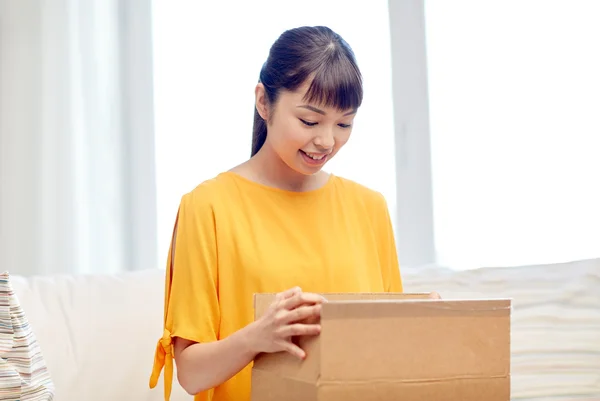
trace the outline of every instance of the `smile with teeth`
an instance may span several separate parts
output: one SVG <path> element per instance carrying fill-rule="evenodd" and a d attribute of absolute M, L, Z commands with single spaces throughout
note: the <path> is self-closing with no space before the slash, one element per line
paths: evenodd
<path fill-rule="evenodd" d="M 317 154 L 309 153 L 302 151 L 303 153 L 309 157 L 314 160 L 321 160 L 327 155 L 325 154 Z"/>

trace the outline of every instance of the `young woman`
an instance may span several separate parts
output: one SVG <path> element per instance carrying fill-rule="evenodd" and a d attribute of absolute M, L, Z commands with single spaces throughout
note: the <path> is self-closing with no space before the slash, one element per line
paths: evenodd
<path fill-rule="evenodd" d="M 304 351 L 290 341 L 290 336 L 319 334 L 320 304 L 325 300 L 316 293 L 341 292 L 402 292 L 402 286 L 391 223 L 386 203 L 381 194 L 349 180 L 323 172 L 322 167 L 337 154 L 350 137 L 353 121 L 363 99 L 362 79 L 351 48 L 341 37 L 326 27 L 303 27 L 284 32 L 272 46 L 267 62 L 263 65 L 255 92 L 255 115 L 251 159 L 204 182 L 182 197 L 170 249 L 166 280 L 164 333 L 158 344 L 150 386 L 156 386 L 161 370 L 165 366 L 165 399 L 169 399 L 175 358 L 179 384 L 198 401 L 250 401 L 251 363 L 258 353 L 284 351 L 304 359 Z M 276 301 L 261 319 L 253 321 L 253 294 L 262 292 L 278 293 Z M 374 148 L 367 155 L 377 154 Z"/>

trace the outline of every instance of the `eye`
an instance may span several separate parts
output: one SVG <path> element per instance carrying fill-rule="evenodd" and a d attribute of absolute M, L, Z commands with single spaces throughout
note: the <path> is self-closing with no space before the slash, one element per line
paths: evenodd
<path fill-rule="evenodd" d="M 302 119 L 299 120 L 305 125 L 311 127 L 317 125 L 317 123 L 315 122 L 309 122 Z"/>
<path fill-rule="evenodd" d="M 342 128 L 349 128 L 353 125 L 349 124 L 344 124 L 341 123 L 337 125 L 340 126 Z"/>

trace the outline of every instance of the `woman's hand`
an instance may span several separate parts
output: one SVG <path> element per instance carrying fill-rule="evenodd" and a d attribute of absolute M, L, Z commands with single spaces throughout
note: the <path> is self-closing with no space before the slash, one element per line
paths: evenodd
<path fill-rule="evenodd" d="M 292 337 L 296 336 L 319 335 L 321 327 L 319 323 L 321 304 L 325 301 L 324 297 L 316 294 L 303 292 L 297 287 L 278 294 L 274 301 L 262 317 L 255 321 L 249 334 L 251 343 L 256 353 L 271 353 L 285 351 L 301 359 L 305 358 L 305 352 L 298 346 L 292 342 Z"/>

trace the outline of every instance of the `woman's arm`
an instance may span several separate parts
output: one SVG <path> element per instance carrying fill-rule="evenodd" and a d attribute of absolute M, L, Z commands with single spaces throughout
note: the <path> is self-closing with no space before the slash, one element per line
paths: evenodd
<path fill-rule="evenodd" d="M 320 325 L 306 321 L 320 316 L 320 304 L 326 300 L 320 295 L 302 292 L 299 288 L 292 288 L 277 295 L 273 303 L 262 317 L 224 339 L 205 343 L 199 343 L 175 337 L 174 349 L 178 380 L 181 386 L 191 395 L 216 387 L 234 376 L 252 361 L 260 352 L 279 352 L 284 351 L 303 359 L 305 355 L 304 351 L 291 341 L 292 336 L 317 335 L 320 331 Z"/>
<path fill-rule="evenodd" d="M 191 396 L 203 391 L 215 387 L 231 378 L 251 362 L 257 354 L 252 348 L 250 341 L 252 326 L 247 326 L 225 339 L 208 343 L 197 343 L 181 338 L 174 338 L 174 349 L 178 380 L 180 384 Z"/>

